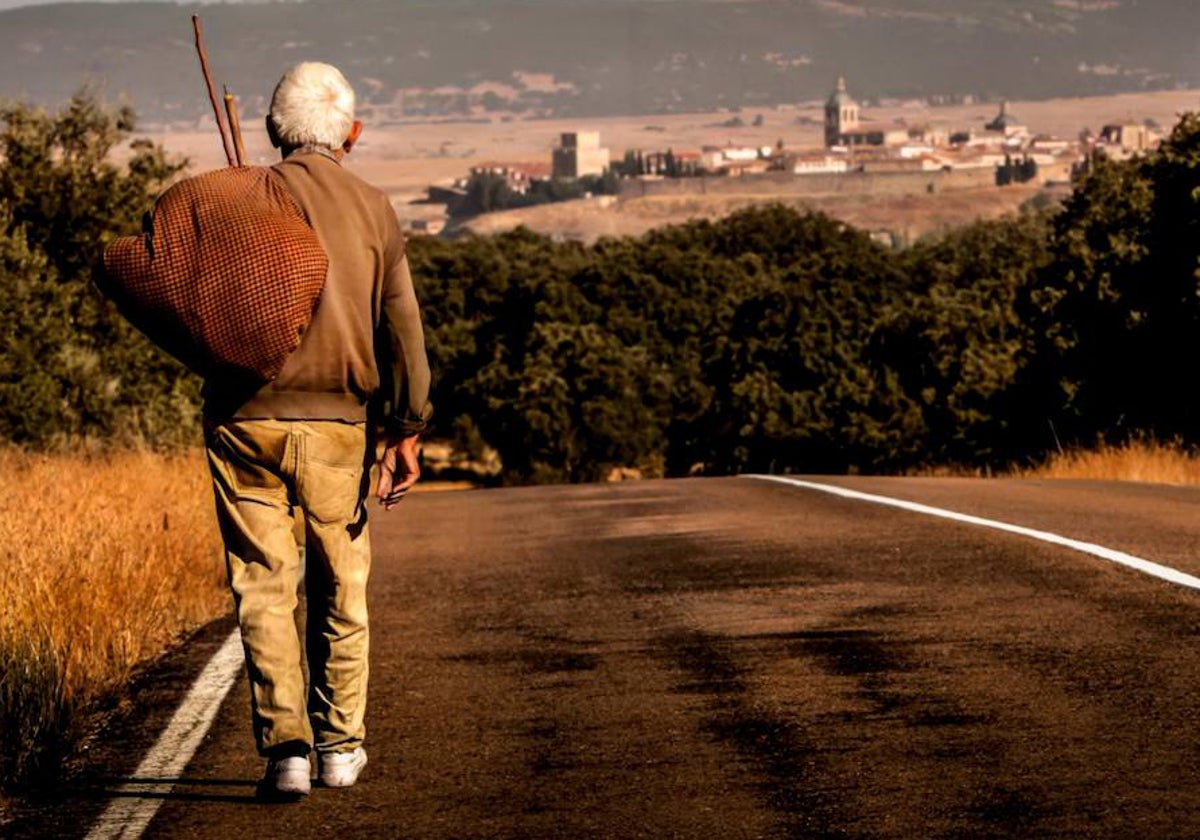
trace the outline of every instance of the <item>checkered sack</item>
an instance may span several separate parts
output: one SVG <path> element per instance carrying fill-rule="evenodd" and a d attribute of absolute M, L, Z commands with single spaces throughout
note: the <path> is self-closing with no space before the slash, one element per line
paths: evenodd
<path fill-rule="evenodd" d="M 136 328 L 201 376 L 250 378 L 267 382 L 276 377 L 310 322 L 326 276 L 328 260 L 315 234 L 279 176 L 267 167 L 239 167 L 213 171 L 182 181 L 164 192 L 146 218 L 143 235 L 119 238 L 106 249 L 100 286 Z"/>

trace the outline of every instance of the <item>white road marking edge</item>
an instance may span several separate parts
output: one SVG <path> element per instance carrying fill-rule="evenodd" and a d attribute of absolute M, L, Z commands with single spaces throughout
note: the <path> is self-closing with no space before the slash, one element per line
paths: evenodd
<path fill-rule="evenodd" d="M 169 780 L 181 775 L 207 733 L 222 702 L 235 681 L 243 663 L 243 652 L 239 630 L 234 630 L 206 666 L 158 740 L 135 771 L 134 779 L 164 780 L 123 786 L 116 793 L 127 798 L 115 799 L 95 823 L 85 840 L 133 840 L 141 836 L 173 786 Z M 1129 567 L 1168 582 L 1200 590 L 1200 578 L 1126 553 L 1044 531 L 895 498 L 865 493 L 841 487 L 782 476 L 746 475 L 746 478 L 776 482 L 850 499 L 891 507 L 1024 536 L 1068 548 Z"/>
<path fill-rule="evenodd" d="M 746 475 L 747 478 L 777 482 L 846 498 L 905 510 L 1020 535 L 1068 548 L 1125 566 L 1166 581 L 1200 591 L 1200 578 L 1136 556 L 1099 545 L 1069 538 L 1057 534 L 890 497 L 870 494 L 837 486 L 783 476 L 761 475 Z"/>
<path fill-rule="evenodd" d="M 244 660 L 240 631 L 234 630 L 202 671 L 168 725 L 136 770 L 132 782 L 119 788 L 114 799 L 88 833 L 86 840 L 134 840 L 141 836 L 174 785 L 172 780 L 181 776 L 209 729 L 220 706 L 239 674 Z"/>

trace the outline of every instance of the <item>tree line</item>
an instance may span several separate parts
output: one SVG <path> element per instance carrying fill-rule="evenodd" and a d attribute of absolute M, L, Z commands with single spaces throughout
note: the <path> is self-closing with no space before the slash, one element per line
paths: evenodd
<path fill-rule="evenodd" d="M 576 179 L 554 178 L 532 178 L 523 190 L 513 189 L 506 175 L 488 171 L 474 172 L 468 179 L 465 197 L 448 208 L 452 216 L 473 216 L 484 213 L 522 208 L 583 198 L 593 195 L 616 195 L 619 191 L 619 177 L 613 169 L 607 167 L 603 174 L 584 176 Z"/>
<path fill-rule="evenodd" d="M 1200 339 L 1200 117 L 1188 114 L 1156 153 L 1128 162 L 1094 161 L 1063 205 L 963 227 L 895 252 L 873 243 L 866 234 L 819 213 L 769 206 L 586 246 L 520 230 L 495 237 L 413 240 L 409 248 L 423 306 L 435 381 L 436 432 L 469 451 L 497 450 L 506 482 L 589 481 L 626 466 L 650 475 L 725 474 L 743 471 L 880 472 L 939 465 L 999 468 L 1036 460 L 1055 447 L 1144 434 L 1200 441 L 1200 396 L 1186 378 Z M 107 240 L 136 228 L 140 214 L 181 165 L 152 143 L 137 143 L 127 168 L 112 165 L 107 153 L 131 131 L 131 114 L 107 111 L 84 93 L 53 117 L 16 105 L 0 112 L 0 300 L 11 317 L 0 359 L 0 438 L 33 448 L 60 445 L 85 437 L 170 444 L 197 439 L 197 382 L 123 323 L 89 286 L 92 267 Z"/>

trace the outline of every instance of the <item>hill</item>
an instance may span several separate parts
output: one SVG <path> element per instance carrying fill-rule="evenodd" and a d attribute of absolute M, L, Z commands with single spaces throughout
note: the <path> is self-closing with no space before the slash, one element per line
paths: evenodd
<path fill-rule="evenodd" d="M 872 102 L 885 99 L 1044 98 L 1200 86 L 1192 9 L 1176 0 L 745 0 L 741 2 L 597 0 L 354 0 L 314 0 L 298 3 L 215 4 L 203 9 L 216 74 L 243 95 L 250 117 L 262 113 L 272 83 L 284 67 L 303 58 L 330 60 L 346 69 L 368 105 L 392 120 L 508 114 L 567 117 L 761 107 L 823 99 L 838 75 L 848 75 L 856 94 Z M 35 6 L 0 12 L 0 95 L 56 104 L 85 78 L 103 80 L 110 95 L 124 95 L 150 121 L 188 123 L 208 110 L 195 71 L 188 12 L 175 4 L 130 2 Z"/>
<path fill-rule="evenodd" d="M 623 201 L 602 197 L 485 214 L 465 222 L 461 229 L 490 236 L 523 226 L 543 235 L 592 243 L 602 236 L 640 236 L 653 229 L 682 224 L 697 219 L 717 220 L 745 208 L 776 202 L 800 211 L 818 211 L 866 231 L 885 233 L 899 244 L 910 244 L 921 237 L 1016 213 L 1025 204 L 1038 201 L 1053 202 L 1062 199 L 1064 190 L 1022 185 L 1004 189 L 981 189 L 930 195 L 781 197 L 769 202 L 760 197 L 724 196 L 652 197 Z"/>

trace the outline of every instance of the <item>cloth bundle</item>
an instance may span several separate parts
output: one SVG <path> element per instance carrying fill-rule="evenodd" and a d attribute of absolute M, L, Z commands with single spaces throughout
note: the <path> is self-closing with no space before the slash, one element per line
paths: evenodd
<path fill-rule="evenodd" d="M 277 376 L 289 355 L 296 349 L 316 307 L 329 263 L 316 235 L 279 176 L 267 167 L 239 167 L 216 170 L 180 182 L 165 191 L 145 218 L 143 235 L 118 238 L 106 248 L 100 287 L 138 330 L 201 376 L 269 381 Z"/>

